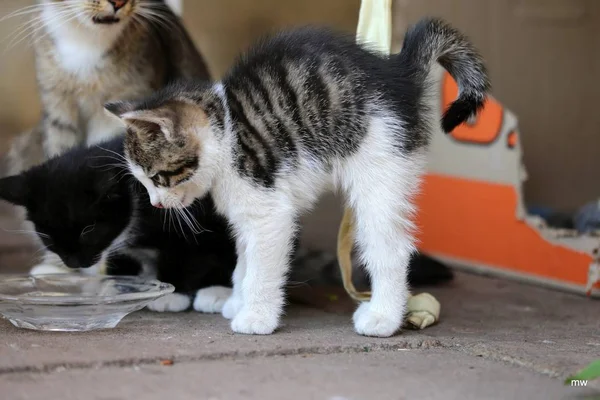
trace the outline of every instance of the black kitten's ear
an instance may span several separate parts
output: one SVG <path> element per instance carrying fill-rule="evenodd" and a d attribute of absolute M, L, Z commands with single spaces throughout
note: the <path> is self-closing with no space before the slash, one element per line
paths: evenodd
<path fill-rule="evenodd" d="M 9 202 L 16 205 L 25 206 L 27 201 L 27 195 L 29 191 L 27 187 L 26 180 L 24 175 L 14 175 L 16 176 L 11 176 L 0 179 L 0 198 Z"/>

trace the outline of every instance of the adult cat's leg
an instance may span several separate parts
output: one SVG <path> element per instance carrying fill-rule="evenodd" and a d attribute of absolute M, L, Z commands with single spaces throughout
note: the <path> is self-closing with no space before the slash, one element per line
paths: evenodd
<path fill-rule="evenodd" d="M 367 152 L 363 149 L 351 160 L 345 178 L 348 203 L 354 211 L 355 219 L 355 237 L 360 256 L 371 278 L 372 290 L 371 300 L 360 305 L 353 317 L 355 329 L 359 334 L 370 336 L 387 337 L 393 335 L 401 326 L 406 309 L 406 304 L 409 294 L 407 283 L 408 266 L 414 247 L 411 231 L 413 226 L 410 218 L 414 209 L 411 197 L 417 188 L 423 163 L 422 157 L 413 155 L 403 156 L 399 154 L 397 149 L 369 149 L 370 144 L 366 144 Z"/>
<path fill-rule="evenodd" d="M 78 120 L 79 116 L 76 101 L 70 93 L 62 93 L 58 94 L 53 91 L 45 92 L 42 89 L 42 100 L 45 106 L 43 124 L 45 156 L 49 158 L 58 155 L 75 146 L 80 140 L 80 133 L 78 127 Z"/>
<path fill-rule="evenodd" d="M 242 287 L 242 283 L 246 273 L 246 245 L 242 237 L 238 237 L 236 241 L 237 262 L 232 277 L 233 290 L 231 294 L 223 306 L 222 311 L 222 316 L 228 319 L 233 319 L 241 309 L 244 303 Z"/>
<path fill-rule="evenodd" d="M 231 325 L 234 332 L 249 334 L 271 334 L 278 328 L 284 304 L 284 287 L 289 267 L 295 229 L 295 210 L 285 201 L 280 200 L 268 201 L 258 201 L 262 208 L 259 212 L 254 208 L 243 213 L 243 220 L 235 221 L 236 232 L 246 243 L 246 273 L 242 282 L 243 306 L 234 318 Z"/>

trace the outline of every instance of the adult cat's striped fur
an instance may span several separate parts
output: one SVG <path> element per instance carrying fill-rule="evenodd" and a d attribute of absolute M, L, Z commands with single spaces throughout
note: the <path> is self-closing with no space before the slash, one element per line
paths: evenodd
<path fill-rule="evenodd" d="M 384 58 L 356 44 L 352 38 L 323 29 L 306 28 L 283 33 L 259 43 L 236 63 L 222 81 L 212 84 L 195 82 L 173 85 L 142 101 L 109 104 L 106 108 L 121 117 L 128 126 L 125 149 L 132 173 L 148 190 L 152 204 L 161 207 L 183 207 L 210 191 L 218 210 L 227 216 L 235 230 L 239 257 L 234 276 L 234 291 L 223 310 L 224 317 L 231 318 L 234 332 L 269 335 L 279 326 L 284 300 L 283 285 L 289 269 L 291 244 L 299 214 L 312 207 L 327 188 L 341 189 L 355 215 L 358 249 L 372 280 L 372 300 L 360 305 L 353 318 L 356 331 L 362 335 L 389 336 L 399 329 L 404 315 L 408 291 L 406 283 L 407 267 L 414 248 L 411 232 L 412 196 L 418 187 L 425 160 L 424 150 L 428 142 L 430 113 L 425 104 L 427 77 L 434 62 L 439 61 L 459 83 L 460 95 L 443 116 L 442 127 L 447 133 L 481 109 L 490 86 L 482 60 L 466 38 L 440 20 L 425 19 L 409 30 L 401 53 Z"/>

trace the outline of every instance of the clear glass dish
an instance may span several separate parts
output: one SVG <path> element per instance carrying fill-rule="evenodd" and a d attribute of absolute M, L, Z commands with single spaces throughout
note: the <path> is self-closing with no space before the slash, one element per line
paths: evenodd
<path fill-rule="evenodd" d="M 8 276 L 0 277 L 0 313 L 14 325 L 21 328 L 50 331 L 84 331 L 113 328 L 127 315 L 144 307 L 152 301 L 174 291 L 173 285 L 154 280 L 147 280 L 139 277 L 119 276 L 87 276 L 79 274 L 55 274 L 57 275 L 21 276 Z"/>

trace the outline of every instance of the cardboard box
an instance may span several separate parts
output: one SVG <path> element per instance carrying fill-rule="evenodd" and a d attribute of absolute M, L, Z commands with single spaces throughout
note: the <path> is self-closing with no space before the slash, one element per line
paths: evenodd
<path fill-rule="evenodd" d="M 575 231 L 553 229 L 546 226 L 543 220 L 527 215 L 524 205 L 522 185 L 527 177 L 522 161 L 521 140 L 526 136 L 533 144 L 531 162 L 551 165 L 541 176 L 536 176 L 537 184 L 546 181 L 554 187 L 541 190 L 533 197 L 551 205 L 569 205 L 582 204 L 597 196 L 596 170 L 585 166 L 585 157 L 592 157 L 589 141 L 578 141 L 574 138 L 591 138 L 600 124 L 581 123 L 580 118 L 598 121 L 598 113 L 583 113 L 587 92 L 583 85 L 595 85 L 583 71 L 588 71 L 590 53 L 596 53 L 587 34 L 593 28 L 587 25 L 593 17 L 600 17 L 597 3 L 582 0 L 556 1 L 421 1 L 397 0 L 394 4 L 395 46 L 401 44 L 402 35 L 408 25 L 425 15 L 441 16 L 469 35 L 488 60 L 495 94 L 503 103 L 491 98 L 479 117 L 446 136 L 435 123 L 428 168 L 419 200 L 418 226 L 421 250 L 457 266 L 497 275 L 504 275 L 588 294 L 600 294 L 591 289 L 600 287 L 600 267 L 596 256 L 600 251 L 600 235 L 578 235 Z M 456 97 L 457 88 L 451 77 L 440 67 L 431 75 L 439 90 L 432 102 L 438 121 L 446 106 Z M 568 158 L 552 152 L 547 142 L 573 151 Z M 551 39 L 564 35 L 563 39 L 548 44 L 535 29 L 552 33 Z M 567 78 L 571 82 L 568 88 L 552 78 Z M 550 193 L 561 193 L 559 198 L 545 198 Z M 512 110 L 518 107 L 519 123 Z M 535 74 L 526 74 L 534 65 Z M 561 62 L 562 57 L 570 57 L 569 62 Z M 600 134 L 593 139 L 600 145 Z M 536 132 L 543 132 L 544 137 L 536 136 Z"/>

